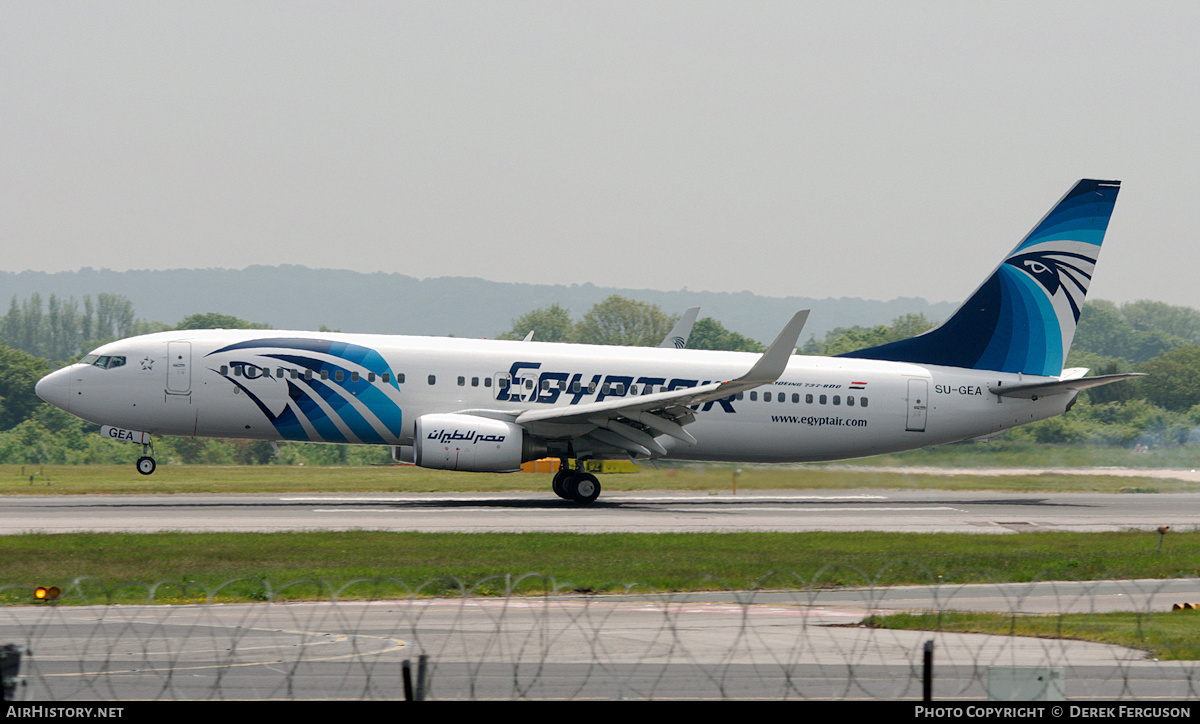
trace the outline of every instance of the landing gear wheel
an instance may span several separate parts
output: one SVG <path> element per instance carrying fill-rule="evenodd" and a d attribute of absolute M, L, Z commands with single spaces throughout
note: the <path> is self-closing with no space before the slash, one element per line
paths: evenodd
<path fill-rule="evenodd" d="M 557 472 L 553 478 L 552 485 L 553 492 L 559 497 L 566 500 L 571 499 L 567 491 L 567 481 L 571 476 L 575 474 L 574 470 L 564 469 Z"/>
<path fill-rule="evenodd" d="M 144 475 L 150 475 L 156 470 L 156 464 L 153 458 L 148 456 L 142 456 L 137 461 L 136 465 L 138 472 Z"/>
<path fill-rule="evenodd" d="M 602 490 L 597 477 L 588 473 L 581 473 L 567 480 L 566 488 L 571 500 L 582 505 L 589 504 L 596 500 Z"/>

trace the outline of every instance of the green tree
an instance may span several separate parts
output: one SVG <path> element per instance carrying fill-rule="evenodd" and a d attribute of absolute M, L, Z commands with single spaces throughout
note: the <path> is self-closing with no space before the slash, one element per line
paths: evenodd
<path fill-rule="evenodd" d="M 665 314 L 657 305 L 636 301 L 614 294 L 593 306 L 576 326 L 577 341 L 590 344 L 637 346 L 657 346 L 678 320 L 678 316 Z"/>
<path fill-rule="evenodd" d="M 718 321 L 710 317 L 698 319 L 694 325 L 686 347 L 690 349 L 740 351 L 762 353 L 766 348 L 762 343 L 727 329 Z"/>
<path fill-rule="evenodd" d="M 41 403 L 34 390 L 36 382 L 49 371 L 46 361 L 22 351 L 0 344 L 0 430 L 6 430 L 19 424 L 32 414 Z"/>
<path fill-rule="evenodd" d="M 1140 301 L 1118 306 L 1106 299 L 1086 303 L 1083 308 L 1072 346 L 1072 354 L 1077 350 L 1138 363 L 1149 360 L 1174 347 L 1200 343 L 1200 312 L 1186 307 L 1175 307 L 1158 302 Z"/>
<path fill-rule="evenodd" d="M 1140 371 L 1147 373 L 1147 377 L 1141 379 L 1141 386 L 1149 402 L 1166 410 L 1185 411 L 1200 403 L 1200 345 L 1187 345 L 1172 349 L 1140 365 Z"/>
<path fill-rule="evenodd" d="M 270 329 L 269 325 L 251 322 L 229 315 L 211 312 L 193 314 L 183 319 L 175 328 L 179 330 L 227 329 Z"/>
<path fill-rule="evenodd" d="M 822 343 L 812 339 L 803 347 L 806 353 L 827 355 L 831 356 L 850 353 L 860 350 L 909 338 L 927 331 L 936 325 L 920 313 L 903 315 L 894 319 L 890 325 L 879 325 L 872 328 L 857 326 L 849 328 L 838 328 L 830 331 Z"/>
<path fill-rule="evenodd" d="M 517 340 L 524 339 L 529 332 L 534 331 L 534 340 L 549 342 L 575 342 L 575 329 L 569 310 L 556 303 L 529 312 L 514 320 L 511 330 L 498 336 L 498 339 Z"/>

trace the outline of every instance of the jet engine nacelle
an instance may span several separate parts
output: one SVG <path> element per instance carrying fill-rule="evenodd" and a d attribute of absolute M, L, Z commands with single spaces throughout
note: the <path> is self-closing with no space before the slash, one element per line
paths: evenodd
<path fill-rule="evenodd" d="M 416 465 L 428 468 L 478 472 L 517 472 L 523 462 L 541 457 L 546 454 L 545 446 L 534 443 L 521 426 L 501 420 L 460 414 L 428 414 L 416 418 L 413 451 L 413 460 Z"/>

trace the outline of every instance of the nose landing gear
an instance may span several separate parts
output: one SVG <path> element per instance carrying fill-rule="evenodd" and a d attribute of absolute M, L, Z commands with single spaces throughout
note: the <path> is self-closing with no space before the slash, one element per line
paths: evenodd
<path fill-rule="evenodd" d="M 552 483 L 552 489 L 558 497 L 584 505 L 589 504 L 596 500 L 601 491 L 601 486 L 596 476 L 581 470 L 568 468 L 567 460 L 563 460 L 560 471 L 555 474 Z"/>
<path fill-rule="evenodd" d="M 136 467 L 139 473 L 143 475 L 150 475 L 156 471 L 156 463 L 153 457 L 153 448 L 151 443 L 143 443 L 143 455 L 136 461 Z"/>

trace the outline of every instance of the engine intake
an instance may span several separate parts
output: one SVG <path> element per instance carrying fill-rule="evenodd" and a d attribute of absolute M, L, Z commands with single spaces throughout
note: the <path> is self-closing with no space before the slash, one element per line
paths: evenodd
<path fill-rule="evenodd" d="M 514 472 L 519 470 L 522 463 L 545 456 L 547 452 L 546 446 L 532 440 L 521 426 L 506 421 L 461 414 L 429 414 L 416 418 L 413 451 L 413 463 L 426 468 L 477 472 Z"/>

